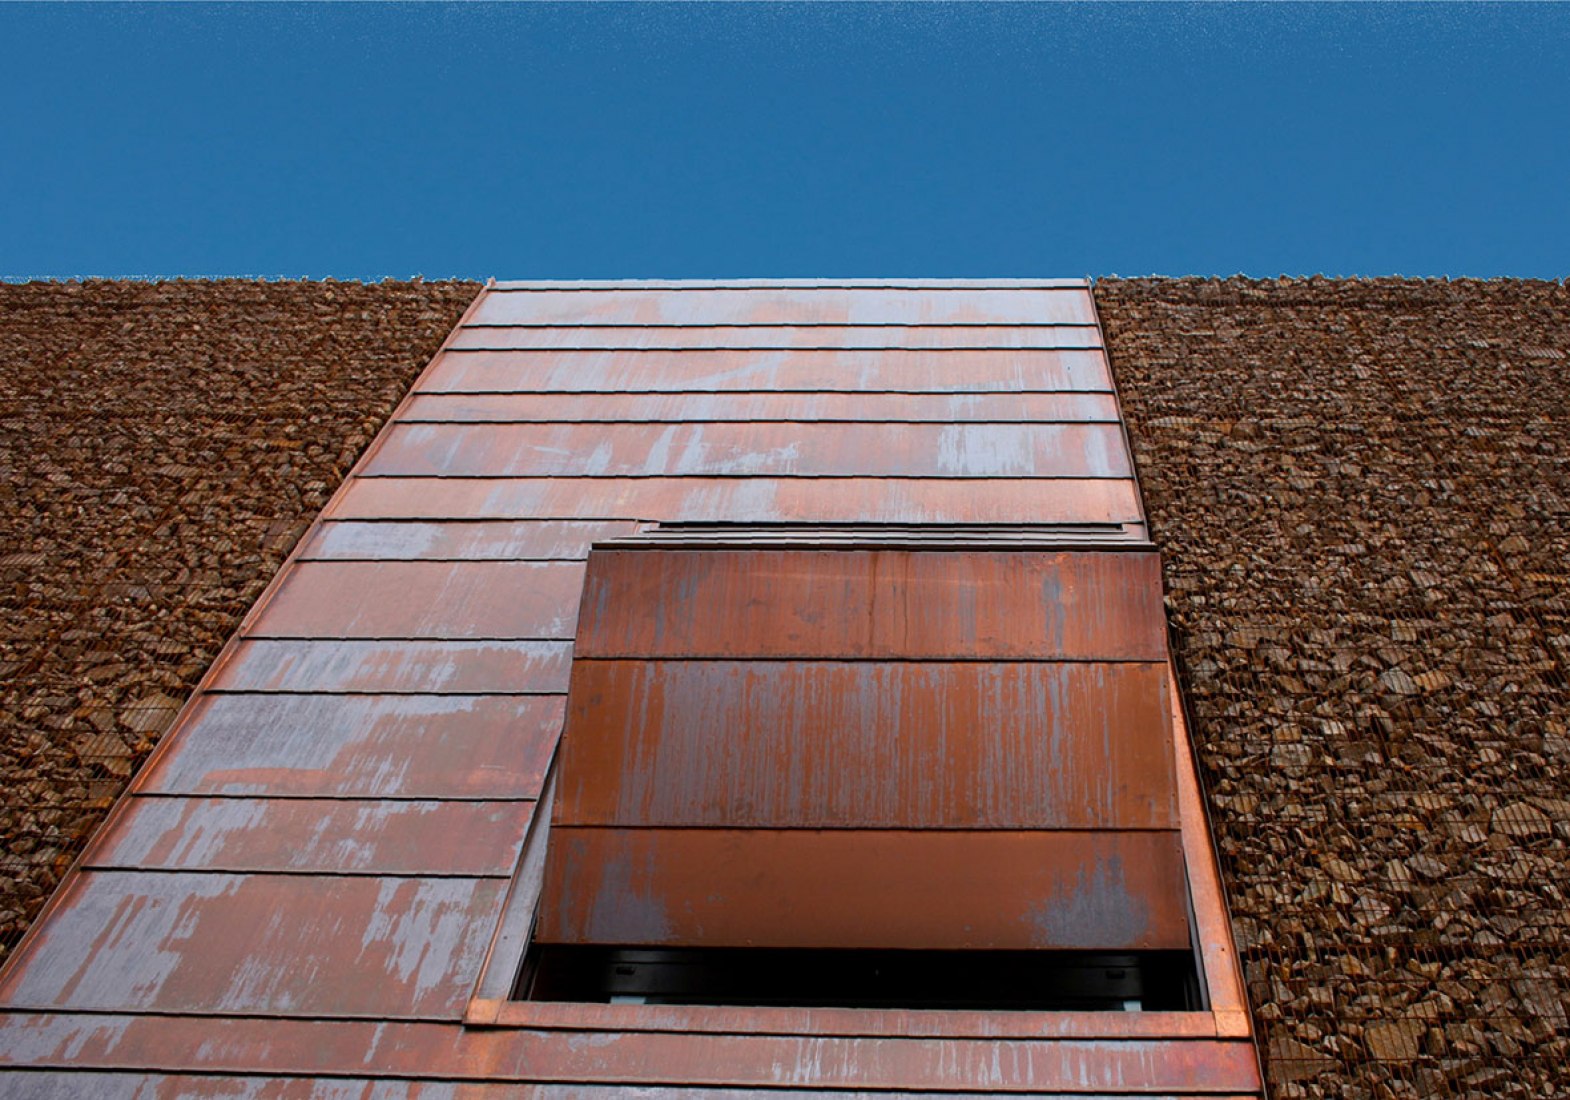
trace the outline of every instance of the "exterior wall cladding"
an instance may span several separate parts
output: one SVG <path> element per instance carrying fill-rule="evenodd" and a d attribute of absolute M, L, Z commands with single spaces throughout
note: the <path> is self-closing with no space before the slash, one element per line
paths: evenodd
<path fill-rule="evenodd" d="M 543 864 L 535 815 L 562 725 L 588 547 L 689 537 L 661 524 L 739 523 L 764 540 L 800 523 L 821 543 L 871 523 L 913 541 L 985 536 L 1040 561 L 1142 554 L 1145 519 L 1087 286 L 1040 283 L 622 288 L 498 286 L 482 295 L 254 609 L 0 978 L 0 1096 L 580 1095 L 894 1094 L 1251 1095 L 1260 1086 L 1181 711 L 1158 637 L 1187 882 L 1208 1004 L 1203 1012 L 1077 1013 L 547 1004 L 507 999 Z M 1332 586 L 1310 585 L 1296 600 L 1335 607 L 1315 631 L 1262 557 L 1222 571 L 1208 558 L 1301 514 L 1315 477 L 1346 478 L 1354 508 L 1322 522 L 1407 561 L 1376 501 L 1357 496 L 1392 449 L 1370 422 L 1407 437 L 1462 415 L 1501 456 L 1521 454 L 1516 421 L 1531 425 L 1529 453 L 1562 463 L 1563 385 L 1543 384 L 1407 392 L 1390 379 L 1322 406 L 1313 357 L 1191 363 L 1235 380 L 1238 393 L 1185 405 L 1186 341 L 1268 334 L 1278 311 L 1359 292 L 1378 301 L 1387 326 L 1454 301 L 1450 287 L 1120 283 L 1100 289 L 1160 542 L 1208 780 L 1276 1095 L 1564 1095 L 1563 905 L 1537 896 L 1562 878 L 1564 716 L 1562 530 L 1533 528 L 1558 483 L 1517 462 L 1477 540 L 1501 547 L 1478 591 L 1510 582 L 1477 613 L 1522 651 L 1475 690 L 1489 647 L 1454 669 L 1455 639 L 1429 636 L 1465 613 L 1429 597 L 1443 586 L 1440 541 L 1395 595 L 1391 577 L 1342 608 Z M 1497 739 L 1468 735 L 1483 790 L 1452 789 L 1444 747 L 1469 716 L 1439 711 L 1458 691 L 1516 711 Z M 1512 321 L 1533 360 L 1562 361 L 1566 296 L 1554 286 L 1521 294 L 1532 308 Z M 1373 657 L 1323 665 L 1341 686 L 1310 715 L 1294 701 L 1320 688 L 1312 655 L 1330 633 L 1350 648 L 1368 614 L 1391 636 Z M 1426 514 L 1467 500 L 1476 453 L 1425 456 L 1437 474 L 1409 506 Z M 1331 318 L 1362 378 L 1387 345 Z M 1327 417 L 1358 429 L 1357 453 L 1321 454 Z M 1264 491 L 1248 457 L 1262 453 L 1282 479 Z M 1475 870 L 1447 866 L 1476 830 Z M 1257 708 L 1253 739 L 1217 740 Z M 864 812 L 902 813 L 896 789 Z M 782 634 L 746 640 L 771 659 Z M 1040 524 L 1103 524 L 1045 537 Z M 1299 523 L 1294 537 L 1311 549 L 1320 531 Z M 1472 889 L 1481 913 L 1443 892 Z M 1359 846 L 1385 853 L 1371 871 Z"/>

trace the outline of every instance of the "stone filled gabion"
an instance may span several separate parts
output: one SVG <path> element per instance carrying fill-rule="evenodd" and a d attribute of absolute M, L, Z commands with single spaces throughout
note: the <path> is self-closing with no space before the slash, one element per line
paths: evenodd
<path fill-rule="evenodd" d="M 211 282 L 103 282 L 0 285 L 0 781 L 0 959 L 4 958 L 278 566 L 479 289 L 473 283 L 272 283 L 236 280 Z"/>
<path fill-rule="evenodd" d="M 1272 1094 L 1286 1097 L 1570 1096 L 1570 857 L 1570 287 L 1545 281 L 1104 280 L 1095 288 L 1156 541 L 1164 551 L 1170 617 Z"/>
<path fill-rule="evenodd" d="M 1570 866 L 1570 679 L 1570 291 L 1555 283 L 1300 280 L 1105 280 L 1095 288 L 1154 530 L 1166 560 L 1170 616 L 1273 1095 L 1293 1097 L 1570 1096 Z M 9 949 L 301 533 L 479 288 L 471 283 L 276 283 L 225 282 L 0 285 L 0 702 L 1 957 Z"/>

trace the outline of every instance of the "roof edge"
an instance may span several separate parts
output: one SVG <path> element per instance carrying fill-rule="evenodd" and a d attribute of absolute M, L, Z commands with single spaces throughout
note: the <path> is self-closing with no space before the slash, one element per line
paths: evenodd
<path fill-rule="evenodd" d="M 563 290 L 626 290 L 800 289 L 900 289 L 927 290 L 954 289 L 1089 289 L 1089 278 L 1053 278 L 1049 279 L 749 279 L 703 280 L 497 280 L 487 288 L 496 291 Z"/>

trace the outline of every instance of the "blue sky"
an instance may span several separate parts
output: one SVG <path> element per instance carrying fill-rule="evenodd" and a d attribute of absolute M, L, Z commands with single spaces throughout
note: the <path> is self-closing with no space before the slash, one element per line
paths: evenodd
<path fill-rule="evenodd" d="M 859 4 L 0 6 L 0 276 L 625 277 L 1247 274 L 1570 275 L 1570 5 Z"/>

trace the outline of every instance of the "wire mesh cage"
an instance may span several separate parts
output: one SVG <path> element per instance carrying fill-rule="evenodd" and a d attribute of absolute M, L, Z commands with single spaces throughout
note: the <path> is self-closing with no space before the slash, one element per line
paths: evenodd
<path fill-rule="evenodd" d="M 1295 280 L 1104 281 L 1096 288 L 1156 540 L 1165 553 L 1171 620 L 1271 1090 L 1278 1097 L 1568 1096 L 1570 820 L 1569 574 L 1567 553 L 1570 293 L 1562 284 Z"/>
<path fill-rule="evenodd" d="M 1567 950 L 1570 820 L 1570 450 L 1570 291 L 1556 283 L 1103 281 L 1096 291 L 1156 540 L 1164 553 L 1170 619 L 1272 1094 L 1283 1097 L 1570 1096 L 1570 954 Z M 0 745 L 0 958 L 10 951 L 262 588 L 474 294 L 473 284 L 55 284 L 0 287 Z"/>

